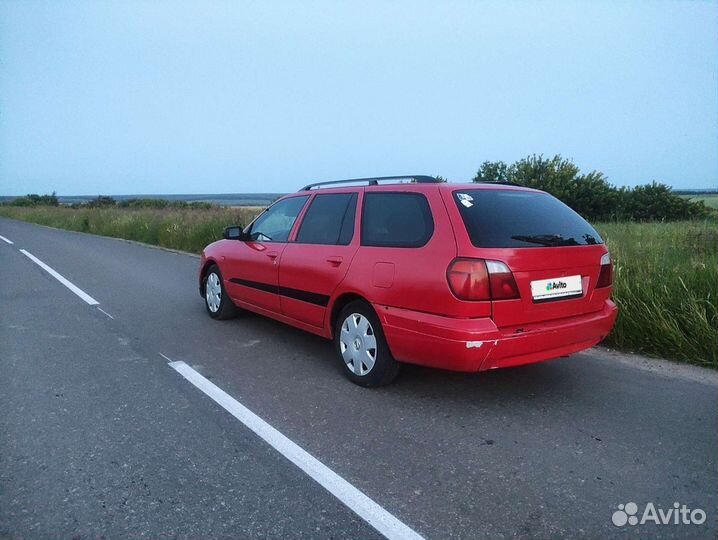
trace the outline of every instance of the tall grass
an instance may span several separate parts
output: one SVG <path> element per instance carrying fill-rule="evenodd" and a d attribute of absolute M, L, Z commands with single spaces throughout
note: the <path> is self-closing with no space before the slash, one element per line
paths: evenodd
<path fill-rule="evenodd" d="M 114 208 L 85 208 L 75 209 L 64 207 L 22 207 L 0 206 L 0 215 L 17 219 L 64 229 L 138 241 L 169 248 L 198 253 L 208 244 L 220 238 L 224 227 L 238 224 L 247 225 L 260 209 L 254 207 L 195 209 L 140 208 L 136 209 Z"/>
<path fill-rule="evenodd" d="M 598 228 L 610 248 L 615 263 L 614 298 L 620 309 L 618 321 L 607 342 L 620 349 L 675 359 L 718 368 L 718 228 L 715 221 L 699 222 L 651 223 L 621 223 L 599 224 Z"/>
<path fill-rule="evenodd" d="M 622 350 L 630 351 L 718 368 L 718 229 L 715 221 L 701 222 L 649 223 L 605 223 L 596 225 L 610 248 L 615 264 L 614 299 L 621 309 L 615 328 L 606 343 Z M 223 227 L 234 224 L 247 224 L 260 209 L 253 208 L 169 209 L 145 209 L 36 207 L 24 208 L 0 206 L 0 215 L 61 228 L 133 240 L 198 253 L 209 243 L 221 237 Z"/>

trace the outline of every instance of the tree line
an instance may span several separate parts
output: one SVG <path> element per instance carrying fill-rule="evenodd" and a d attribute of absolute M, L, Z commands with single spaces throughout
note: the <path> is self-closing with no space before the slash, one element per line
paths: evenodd
<path fill-rule="evenodd" d="M 191 202 L 162 199 L 144 198 L 136 198 L 117 200 L 110 196 L 100 195 L 83 203 L 75 203 L 62 205 L 71 208 L 130 208 L 134 209 L 143 208 L 158 208 L 183 209 L 187 208 L 198 209 L 209 209 L 215 207 L 212 203 L 201 201 L 193 201 Z M 54 191 L 51 195 L 44 195 L 30 194 L 26 196 L 16 198 L 3 204 L 11 206 L 27 207 L 44 206 L 60 206 L 60 202 Z"/>
<path fill-rule="evenodd" d="M 669 185 L 655 182 L 634 187 L 617 187 L 609 183 L 603 172 L 595 171 L 583 174 L 573 162 L 558 155 L 548 159 L 540 155 L 532 155 L 510 164 L 500 161 L 483 161 L 474 178 L 473 182 L 499 182 L 515 184 L 548 192 L 564 202 L 585 218 L 596 221 L 671 221 L 709 217 L 715 213 L 701 201 L 695 202 L 674 193 Z"/>

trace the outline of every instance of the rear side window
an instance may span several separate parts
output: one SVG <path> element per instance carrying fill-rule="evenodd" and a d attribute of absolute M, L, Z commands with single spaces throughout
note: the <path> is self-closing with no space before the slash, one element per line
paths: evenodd
<path fill-rule="evenodd" d="M 348 245 L 351 241 L 354 231 L 354 221 L 357 196 L 355 192 L 354 193 L 332 194 L 317 195 L 313 200 L 303 219 L 296 241 L 300 243 L 339 245 Z"/>
<path fill-rule="evenodd" d="M 477 247 L 547 247 L 600 244 L 604 243 L 596 230 L 578 214 L 569 207 L 551 195 L 539 192 L 504 190 L 469 190 L 453 192 L 454 198 L 473 245 Z"/>
<path fill-rule="evenodd" d="M 420 247 L 426 244 L 433 234 L 434 226 L 432 215 L 428 202 L 424 195 L 417 193 L 387 193 L 378 192 L 365 194 L 362 214 L 361 241 L 362 246 L 391 247 Z"/>

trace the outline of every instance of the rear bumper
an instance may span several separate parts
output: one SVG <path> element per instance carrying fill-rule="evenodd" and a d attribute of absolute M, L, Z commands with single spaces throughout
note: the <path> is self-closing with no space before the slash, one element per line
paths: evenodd
<path fill-rule="evenodd" d="M 472 319 L 458 319 L 377 305 L 376 310 L 381 320 L 388 344 L 394 356 L 401 361 L 451 370 L 472 372 L 539 362 L 578 352 L 596 345 L 606 337 L 613 327 L 617 314 L 617 306 L 607 299 L 602 310 L 594 313 L 563 319 L 526 325 L 516 328 L 497 328 L 490 318 Z"/>

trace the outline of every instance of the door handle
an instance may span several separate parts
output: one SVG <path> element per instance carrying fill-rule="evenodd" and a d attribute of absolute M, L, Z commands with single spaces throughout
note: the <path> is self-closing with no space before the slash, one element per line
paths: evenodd
<path fill-rule="evenodd" d="M 342 257 L 338 256 L 331 256 L 326 259 L 329 263 L 335 266 L 339 266 L 342 262 L 343 261 Z"/>

